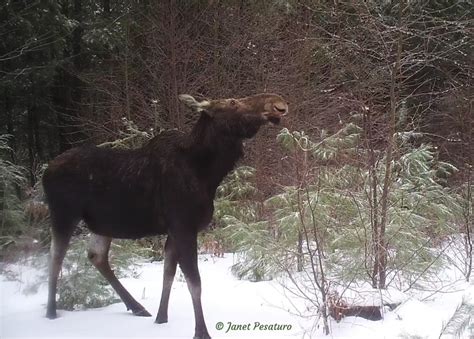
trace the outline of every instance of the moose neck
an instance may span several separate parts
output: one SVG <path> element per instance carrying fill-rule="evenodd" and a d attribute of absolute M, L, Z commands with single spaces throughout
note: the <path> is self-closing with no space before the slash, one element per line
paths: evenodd
<path fill-rule="evenodd" d="M 216 189 L 223 179 L 234 167 L 236 163 L 243 154 L 242 147 L 242 138 L 229 134 L 228 130 L 221 128 L 214 123 L 211 118 L 204 114 L 202 114 L 192 131 L 190 137 L 190 149 L 193 156 L 193 161 L 199 176 L 203 178 L 206 183 L 211 194 L 214 195 Z"/>

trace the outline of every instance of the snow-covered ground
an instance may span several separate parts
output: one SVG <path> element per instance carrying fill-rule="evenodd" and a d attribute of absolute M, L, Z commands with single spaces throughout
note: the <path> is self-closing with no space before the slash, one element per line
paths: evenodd
<path fill-rule="evenodd" d="M 154 323 L 161 291 L 163 263 L 145 263 L 140 268 L 141 273 L 137 279 L 129 278 L 121 280 L 125 287 L 153 314 L 152 318 L 134 317 L 121 302 L 104 308 L 79 311 L 59 311 L 59 318 L 52 320 L 45 319 L 46 283 L 41 284 L 37 291 L 32 291 L 30 283 L 37 275 L 34 269 L 22 266 L 14 268 L 20 272 L 19 281 L 8 281 L 5 276 L 0 276 L 1 309 L 0 314 L 0 338 L 17 337 L 124 337 L 191 338 L 194 332 L 194 317 L 190 296 L 183 278 L 178 275 L 173 286 L 169 308 L 169 323 L 159 325 Z M 304 337 L 308 338 L 325 337 L 321 329 L 314 326 L 315 317 L 305 318 L 295 315 L 294 306 L 302 305 L 302 301 L 288 295 L 277 281 L 260 282 L 256 283 L 238 280 L 229 271 L 234 259 L 232 254 L 226 254 L 224 258 L 212 258 L 208 256 L 200 256 L 200 269 L 203 285 L 202 299 L 206 322 L 210 333 L 214 338 L 249 337 L 253 338 Z M 438 338 L 443 322 L 447 321 L 464 297 L 474 302 L 474 285 L 458 282 L 453 289 L 457 292 L 437 294 L 423 302 L 412 295 L 396 293 L 403 303 L 392 312 L 387 312 L 382 321 L 369 321 L 361 318 L 347 317 L 339 323 L 331 321 L 331 338 L 398 338 L 411 335 L 423 338 Z M 256 322 L 265 325 L 287 325 L 283 331 L 257 329 Z M 230 324 L 237 325 L 251 324 L 244 330 L 227 330 Z M 223 330 L 216 329 L 218 322 L 223 322 Z"/>

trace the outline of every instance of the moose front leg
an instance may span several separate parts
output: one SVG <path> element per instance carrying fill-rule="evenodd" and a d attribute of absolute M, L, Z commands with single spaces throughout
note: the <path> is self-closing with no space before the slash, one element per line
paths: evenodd
<path fill-rule="evenodd" d="M 190 234 L 186 236 L 181 235 L 180 239 L 175 239 L 176 241 L 175 245 L 177 250 L 178 258 L 178 262 L 186 280 L 189 291 L 191 295 L 195 318 L 195 333 L 194 338 L 205 339 L 210 338 L 204 319 L 201 301 L 201 281 L 198 268 L 197 251 L 197 234 Z"/>

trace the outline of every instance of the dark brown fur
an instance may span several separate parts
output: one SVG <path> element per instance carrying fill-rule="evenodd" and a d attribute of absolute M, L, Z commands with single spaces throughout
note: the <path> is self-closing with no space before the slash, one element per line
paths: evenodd
<path fill-rule="evenodd" d="M 50 281 L 47 317 L 56 318 L 56 280 L 72 232 L 80 220 L 84 220 L 89 229 L 95 234 L 89 252 L 89 258 L 116 290 L 126 305 L 134 314 L 149 316 L 148 312 L 130 296 L 113 274 L 108 264 L 107 256 L 111 238 L 121 238 L 134 239 L 157 234 L 168 234 L 165 250 L 165 268 L 162 298 L 157 318 L 158 323 L 166 322 L 169 294 L 177 262 L 183 270 L 192 296 L 196 322 L 195 337 L 209 337 L 202 313 L 200 297 L 201 286 L 197 262 L 197 232 L 209 225 L 213 212 L 213 204 L 216 188 L 242 155 L 242 141 L 255 135 L 261 126 L 269 121 L 278 123 L 281 116 L 287 113 L 287 104 L 279 95 L 262 94 L 240 99 L 227 99 L 198 102 L 188 95 L 181 98 L 189 106 L 203 113 L 189 135 L 174 131 L 161 133 L 140 149 L 130 150 L 118 150 L 89 147 L 74 148 L 60 155 L 51 162 L 43 177 L 43 184 L 51 214 L 53 239 L 51 252 Z"/>

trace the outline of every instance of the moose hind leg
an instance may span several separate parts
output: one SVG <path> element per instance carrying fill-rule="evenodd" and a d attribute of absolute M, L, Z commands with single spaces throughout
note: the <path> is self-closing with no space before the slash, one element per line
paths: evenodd
<path fill-rule="evenodd" d="M 160 304 L 157 316 L 155 322 L 158 323 L 166 323 L 168 320 L 168 306 L 170 294 L 171 289 L 176 271 L 177 263 L 177 252 L 171 237 L 168 235 L 165 246 L 164 272 L 163 275 L 163 284 Z"/>
<path fill-rule="evenodd" d="M 139 316 L 144 316 L 148 317 L 151 316 L 141 304 L 136 301 L 122 285 L 115 275 L 109 264 L 108 255 L 112 238 L 98 235 L 96 234 L 91 234 L 88 252 L 88 258 L 92 263 L 107 280 L 111 285 L 125 304 L 128 310 L 132 310 L 133 314 Z"/>
<path fill-rule="evenodd" d="M 70 239 L 75 225 L 74 223 L 64 224 L 69 227 L 62 228 L 59 232 L 57 225 L 52 217 L 53 222 L 51 246 L 50 251 L 49 276 L 48 287 L 48 297 L 46 317 L 50 319 L 54 319 L 57 317 L 56 306 L 56 302 L 57 282 L 61 269 L 62 263 L 68 248 Z"/>

